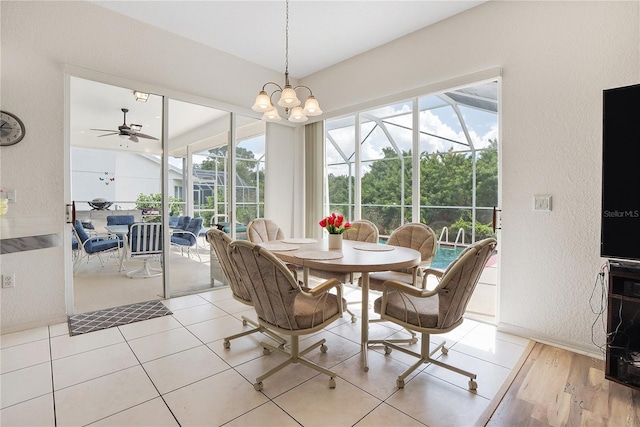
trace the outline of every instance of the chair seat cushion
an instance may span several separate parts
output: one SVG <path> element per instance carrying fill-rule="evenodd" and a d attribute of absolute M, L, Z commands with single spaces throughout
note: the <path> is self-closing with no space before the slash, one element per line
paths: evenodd
<path fill-rule="evenodd" d="M 413 285 L 413 278 L 412 274 L 408 274 L 403 272 L 395 271 L 385 271 L 373 273 L 369 275 L 369 289 L 382 292 L 383 288 L 383 283 L 388 280 L 397 280 L 401 282 Z M 358 285 L 362 286 L 361 279 Z"/>
<path fill-rule="evenodd" d="M 386 315 L 397 319 L 403 322 L 423 328 L 436 328 L 438 325 L 439 301 L 438 295 L 426 298 L 419 298 L 395 291 L 388 292 L 387 299 Z M 378 297 L 374 302 L 374 311 L 379 314 L 381 313 L 382 297 Z"/>
<path fill-rule="evenodd" d="M 294 316 L 298 329 L 308 329 L 316 326 L 339 313 L 337 301 L 337 297 L 332 294 L 327 294 L 325 298 L 312 298 L 302 294 L 298 294 L 294 302 Z M 343 297 L 343 312 L 347 304 Z"/>
<path fill-rule="evenodd" d="M 173 244 L 177 244 L 183 246 L 191 246 L 192 243 L 190 239 L 185 238 L 178 236 L 174 234 L 174 235 L 171 236 L 171 241 Z M 189 236 L 188 234 L 184 234 L 182 235 Z"/>
<path fill-rule="evenodd" d="M 122 242 L 117 239 L 109 239 L 105 240 L 102 239 L 98 240 L 93 240 L 85 244 L 85 249 L 87 253 L 92 253 L 105 251 L 105 250 L 117 248 L 122 246 Z"/>

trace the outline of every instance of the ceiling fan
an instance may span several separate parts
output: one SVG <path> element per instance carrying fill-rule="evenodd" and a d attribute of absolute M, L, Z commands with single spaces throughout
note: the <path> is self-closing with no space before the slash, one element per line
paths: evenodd
<path fill-rule="evenodd" d="M 121 138 L 128 139 L 134 142 L 139 142 L 139 138 L 158 140 L 158 138 L 145 134 L 138 132 L 142 129 L 142 125 L 132 123 L 130 127 L 126 123 L 126 115 L 129 110 L 126 108 L 121 109 L 124 115 L 123 124 L 118 126 L 118 130 L 106 129 L 90 129 L 96 131 L 110 132 L 109 133 L 97 136 L 100 137 L 115 135 L 119 135 Z"/>

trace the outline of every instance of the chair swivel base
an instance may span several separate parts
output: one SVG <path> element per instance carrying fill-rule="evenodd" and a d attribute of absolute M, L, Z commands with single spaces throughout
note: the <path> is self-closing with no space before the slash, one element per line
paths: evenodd
<path fill-rule="evenodd" d="M 329 388 L 334 389 L 336 386 L 335 378 L 338 374 L 302 357 L 319 346 L 322 353 L 326 353 L 328 349 L 325 344 L 326 340 L 322 339 L 301 351 L 299 349 L 299 336 L 291 336 L 291 353 L 266 343 L 261 343 L 265 355 L 269 354 L 274 351 L 290 356 L 287 360 L 273 368 L 264 374 L 256 378 L 254 385 L 255 391 L 261 391 L 263 388 L 263 380 L 278 372 L 285 367 L 293 363 L 299 363 L 329 376 Z"/>
<path fill-rule="evenodd" d="M 151 267 L 149 260 L 145 260 L 142 267 L 132 271 L 126 273 L 126 276 L 130 278 L 148 278 L 161 276 L 163 274 L 163 270 L 158 268 Z"/>
<path fill-rule="evenodd" d="M 257 323 L 250 319 L 242 315 L 242 322 L 245 327 L 248 323 L 255 328 L 248 330 L 224 338 L 223 343 L 223 347 L 228 350 L 231 346 L 230 341 L 237 338 L 252 334 L 257 332 L 261 332 L 270 337 L 276 341 L 280 343 L 279 348 L 283 348 L 287 341 L 283 338 L 276 334 L 261 326 Z"/>
<path fill-rule="evenodd" d="M 445 347 L 446 341 L 443 342 L 430 351 L 429 334 L 422 333 L 421 353 L 419 354 L 408 349 L 397 345 L 389 341 L 381 341 L 385 347 L 385 355 L 389 355 L 394 349 L 413 356 L 419 359 L 415 364 L 410 367 L 397 378 L 396 382 L 397 388 L 403 388 L 405 384 L 405 379 L 414 371 L 423 364 L 430 363 L 452 371 L 470 378 L 468 385 L 470 390 L 475 391 L 478 385 L 476 381 L 477 375 L 442 362 L 436 359 L 430 357 L 440 349 L 443 355 L 448 355 L 448 349 Z"/>

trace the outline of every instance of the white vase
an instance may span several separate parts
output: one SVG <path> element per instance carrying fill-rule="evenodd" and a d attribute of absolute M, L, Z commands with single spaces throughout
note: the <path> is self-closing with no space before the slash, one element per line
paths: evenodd
<path fill-rule="evenodd" d="M 328 246 L 329 250 L 342 250 L 342 234 L 329 234 Z"/>

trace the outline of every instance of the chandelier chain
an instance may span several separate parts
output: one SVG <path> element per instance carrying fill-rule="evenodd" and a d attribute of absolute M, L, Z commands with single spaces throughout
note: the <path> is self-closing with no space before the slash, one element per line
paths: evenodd
<path fill-rule="evenodd" d="M 290 1 L 286 0 L 286 15 L 285 36 L 285 71 L 288 75 L 288 67 L 289 61 L 288 62 L 289 41 L 289 2 Z"/>

